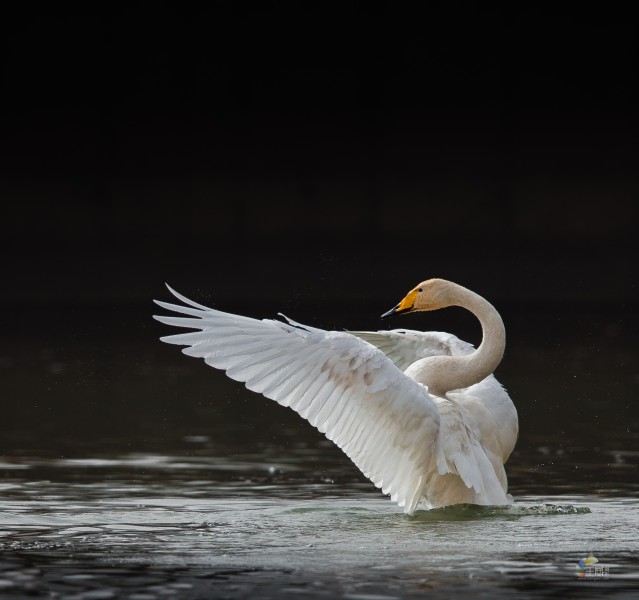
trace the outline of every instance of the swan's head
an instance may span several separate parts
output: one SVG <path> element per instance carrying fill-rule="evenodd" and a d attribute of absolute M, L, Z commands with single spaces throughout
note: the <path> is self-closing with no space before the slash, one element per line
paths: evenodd
<path fill-rule="evenodd" d="M 429 279 L 419 284 L 408 293 L 399 304 L 392 309 L 382 315 L 382 318 L 397 314 L 401 314 L 418 311 L 429 311 L 444 308 L 454 304 L 453 293 L 455 285 L 448 281 L 441 279 Z"/>

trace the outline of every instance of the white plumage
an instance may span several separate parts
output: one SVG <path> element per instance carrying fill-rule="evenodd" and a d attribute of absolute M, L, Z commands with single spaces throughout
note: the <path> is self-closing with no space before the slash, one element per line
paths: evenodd
<path fill-rule="evenodd" d="M 506 393 L 491 375 L 471 387 L 438 397 L 430 395 L 425 384 L 406 374 L 404 370 L 430 357 L 467 357 L 473 355 L 473 347 L 452 335 L 435 332 L 423 333 L 413 331 L 349 332 L 326 331 L 290 321 L 259 320 L 218 311 L 194 302 L 168 288 L 185 306 L 156 301 L 163 308 L 186 316 L 155 316 L 157 320 L 169 325 L 199 330 L 160 338 L 166 343 L 188 346 L 182 350 L 186 355 L 203 358 L 210 366 L 225 370 L 228 377 L 245 383 L 248 388 L 293 409 L 341 448 L 369 479 L 410 515 L 421 502 L 428 507 L 464 502 L 483 504 L 505 504 L 511 501 L 506 492 L 506 480 L 503 464 L 516 440 L 516 413 Z M 498 437 L 496 429 L 505 422 L 512 429 L 513 414 L 515 422 L 514 435 Z"/>

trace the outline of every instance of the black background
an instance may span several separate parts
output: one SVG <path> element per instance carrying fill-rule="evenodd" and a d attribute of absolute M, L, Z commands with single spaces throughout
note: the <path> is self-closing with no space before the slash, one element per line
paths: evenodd
<path fill-rule="evenodd" d="M 474 317 L 460 309 L 383 321 L 378 318 L 420 280 L 440 276 L 467 286 L 493 301 L 504 317 L 510 341 L 498 376 L 512 392 L 521 415 L 522 435 L 544 429 L 557 435 L 569 427 L 626 435 L 635 425 L 637 307 L 635 251 L 638 217 L 636 23 L 625 13 L 562 6 L 516 8 L 505 12 L 469 3 L 429 3 L 418 13 L 403 7 L 374 9 L 364 5 L 251 8 L 229 4 L 184 8 L 158 3 L 132 3 L 120 12 L 55 8 L 16 10 L 1 20 L 2 66 L 0 169 L 2 280 L 0 296 L 6 427 L 32 434 L 34 424 L 43 429 L 37 440 L 122 435 L 157 417 L 162 431 L 181 420 L 188 432 L 211 420 L 197 411 L 202 398 L 217 406 L 209 388 L 222 380 L 156 339 L 168 329 L 152 320 L 152 298 L 169 299 L 163 281 L 200 302 L 251 316 L 273 317 L 278 310 L 303 323 L 334 329 L 404 327 L 450 331 L 476 344 L 482 335 Z M 279 420 L 282 410 L 256 398 L 255 415 L 270 410 Z M 225 394 L 235 394 L 240 386 L 228 384 Z M 239 420 L 253 413 L 240 407 Z"/>
<path fill-rule="evenodd" d="M 372 9 L 363 5 L 250 8 L 225 4 L 185 9 L 159 3 L 134 4 L 118 13 L 56 8 L 8 13 L 2 24 L 2 97 L 0 159 L 4 280 L 0 300 L 7 307 L 144 304 L 162 292 L 165 279 L 186 293 L 237 306 L 300 301 L 302 305 L 356 304 L 368 298 L 378 314 L 420 280 L 436 275 L 458 281 L 502 304 L 565 306 L 592 304 L 612 310 L 637 301 L 632 257 L 637 226 L 636 26 L 626 13 L 569 7 L 531 7 L 504 12 L 471 3 L 428 3 L 419 13 L 403 8 Z"/>

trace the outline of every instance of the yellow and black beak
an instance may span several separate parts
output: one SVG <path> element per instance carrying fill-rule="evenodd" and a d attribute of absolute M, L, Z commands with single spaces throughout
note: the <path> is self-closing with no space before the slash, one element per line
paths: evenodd
<path fill-rule="evenodd" d="M 385 318 L 393 315 L 406 313 L 413 310 L 414 304 L 418 291 L 413 289 L 400 303 L 393 308 L 382 315 L 381 314 L 381 318 Z"/>

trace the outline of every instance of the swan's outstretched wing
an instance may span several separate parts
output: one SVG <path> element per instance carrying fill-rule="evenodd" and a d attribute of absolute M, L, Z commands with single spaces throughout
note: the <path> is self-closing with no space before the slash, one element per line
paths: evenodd
<path fill-rule="evenodd" d="M 387 331 L 383 330 L 375 332 L 357 331 L 350 332 L 378 348 L 391 359 L 400 370 L 404 371 L 409 365 L 422 358 L 441 355 L 457 356 L 471 354 L 474 350 L 472 345 L 451 334 L 443 332 L 424 332 L 412 330 L 400 329 Z"/>
<path fill-rule="evenodd" d="M 203 358 L 208 365 L 225 370 L 229 377 L 246 383 L 246 387 L 293 409 L 338 445 L 371 480 L 409 513 L 414 511 L 421 497 L 429 471 L 434 469 L 440 419 L 437 407 L 423 386 L 408 378 L 378 348 L 347 332 L 329 332 L 289 322 L 259 320 L 218 311 L 193 302 L 169 288 L 188 307 L 155 301 L 160 306 L 188 317 L 156 316 L 157 320 L 169 325 L 201 330 L 161 338 L 164 342 L 189 346 L 182 351 L 187 355 Z"/>

